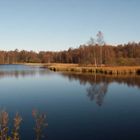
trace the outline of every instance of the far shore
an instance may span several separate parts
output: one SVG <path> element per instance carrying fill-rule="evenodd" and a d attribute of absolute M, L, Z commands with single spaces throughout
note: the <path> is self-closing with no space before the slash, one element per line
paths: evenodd
<path fill-rule="evenodd" d="M 71 65 L 64 64 L 58 65 L 59 64 L 55 65 L 54 64 L 49 66 L 48 65 L 48 69 L 52 70 L 53 71 L 69 71 L 74 72 L 89 73 L 96 73 L 103 74 L 118 75 L 135 74 L 139 75 L 140 73 L 140 66 L 113 66 L 101 67 L 89 66 L 91 65 L 87 66 Z"/>
<path fill-rule="evenodd" d="M 46 68 L 52 71 L 56 71 L 69 72 L 73 72 L 77 73 L 75 72 L 82 73 L 92 73 L 96 74 L 95 73 L 101 74 L 118 75 L 132 75 L 130 74 L 136 75 L 140 75 L 140 66 L 101 66 L 95 67 L 95 66 L 90 64 L 88 65 L 84 65 L 68 63 L 13 63 L 19 65 L 35 66 L 43 68 Z"/>
<path fill-rule="evenodd" d="M 98 73 L 102 74 L 119 75 L 123 75 L 130 74 L 128 75 L 133 74 L 140 75 L 140 66 L 102 66 L 102 67 L 100 66 L 96 67 L 93 65 L 83 65 L 67 63 L 19 63 L 22 64 L 30 66 L 38 66 L 44 68 L 48 68 L 49 70 L 56 71 L 65 71 L 72 72 L 89 73 Z"/>

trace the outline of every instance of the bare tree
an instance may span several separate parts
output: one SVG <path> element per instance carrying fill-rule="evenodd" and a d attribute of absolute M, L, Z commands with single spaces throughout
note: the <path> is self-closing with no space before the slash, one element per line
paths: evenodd
<path fill-rule="evenodd" d="M 103 34 L 100 30 L 97 34 L 97 42 L 100 47 L 100 64 L 102 67 L 102 46 L 105 44 Z"/>
<path fill-rule="evenodd" d="M 96 44 L 96 40 L 92 37 L 90 37 L 90 39 L 87 44 L 90 45 L 95 45 Z"/>
<path fill-rule="evenodd" d="M 95 68 L 97 66 L 96 53 L 96 49 L 95 44 L 96 46 L 96 40 L 92 37 L 90 37 L 90 39 L 88 43 L 89 45 L 94 46 L 93 54 L 94 56 L 94 62 Z"/>

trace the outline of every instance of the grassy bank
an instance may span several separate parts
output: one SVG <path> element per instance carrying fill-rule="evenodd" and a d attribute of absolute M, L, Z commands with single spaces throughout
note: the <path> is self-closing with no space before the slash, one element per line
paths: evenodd
<path fill-rule="evenodd" d="M 43 68 L 47 68 L 52 71 L 66 71 L 71 72 L 88 73 L 95 73 L 100 74 L 117 75 L 128 75 L 133 74 L 140 75 L 140 66 L 108 66 L 96 67 L 92 65 L 85 65 L 87 66 L 82 65 L 82 66 L 78 64 L 74 64 L 68 63 L 67 64 L 63 63 L 17 63 L 15 64 L 20 64 L 30 66 L 38 66 Z"/>
<path fill-rule="evenodd" d="M 44 66 L 53 71 L 69 71 L 74 72 L 89 73 L 98 73 L 114 75 L 129 74 L 140 74 L 140 66 L 124 66 L 108 67 L 95 67 L 91 65 L 87 66 L 80 66 L 77 64 L 50 64 L 48 65 L 44 65 Z"/>
<path fill-rule="evenodd" d="M 40 63 L 17 63 L 15 64 L 23 65 L 32 66 L 36 66 L 43 67 L 45 65 L 46 66 L 48 64 Z"/>

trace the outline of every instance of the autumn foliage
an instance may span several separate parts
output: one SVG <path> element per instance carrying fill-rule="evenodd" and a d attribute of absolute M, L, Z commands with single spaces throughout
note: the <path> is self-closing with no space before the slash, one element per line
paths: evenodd
<path fill-rule="evenodd" d="M 97 65 L 117 66 L 115 65 L 121 66 L 126 65 L 124 66 L 140 65 L 140 43 L 133 43 L 135 42 L 131 43 L 115 46 L 105 44 L 101 46 L 99 44 L 95 44 L 81 45 L 80 47 L 76 48 L 69 48 L 68 50 L 64 51 L 52 52 L 54 51 L 42 51 L 38 52 L 30 51 L 23 50 L 19 51 L 17 49 L 13 51 L 0 51 L 0 64 L 6 64 L 25 63 L 71 63 L 84 65 L 91 64 L 99 66 Z"/>

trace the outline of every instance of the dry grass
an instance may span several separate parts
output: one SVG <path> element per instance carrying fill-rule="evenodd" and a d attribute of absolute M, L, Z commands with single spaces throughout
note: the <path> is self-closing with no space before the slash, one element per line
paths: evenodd
<path fill-rule="evenodd" d="M 1 110 L 0 113 L 0 140 L 20 140 L 20 134 L 19 132 L 22 120 L 22 117 L 17 113 L 16 113 L 14 118 L 13 119 L 13 126 L 11 130 L 9 127 L 9 116 L 8 112 L 7 112 L 3 110 Z M 38 112 L 37 110 L 33 110 L 32 115 L 34 119 L 35 124 L 34 128 L 35 134 L 35 140 L 39 140 L 44 136 L 45 138 L 45 135 L 43 135 L 44 131 L 48 125 L 46 121 L 46 114 Z"/>
<path fill-rule="evenodd" d="M 45 66 L 47 67 L 51 70 L 58 71 L 66 71 L 81 72 L 86 72 L 97 73 L 112 74 L 140 74 L 140 66 L 124 66 L 108 67 L 95 67 L 91 65 L 84 66 L 80 66 L 77 64 L 54 64 L 56 63 Z"/>
<path fill-rule="evenodd" d="M 20 63 L 22 64 L 30 66 L 39 66 L 45 68 L 47 68 L 54 71 L 63 71 L 80 72 L 84 73 L 86 72 L 95 73 L 112 74 L 139 74 L 140 76 L 140 66 L 110 66 L 94 67 L 96 66 L 89 64 L 91 65 L 85 65 L 87 66 L 83 65 L 76 64 L 66 63 Z"/>

